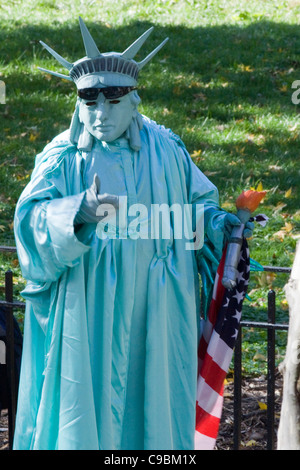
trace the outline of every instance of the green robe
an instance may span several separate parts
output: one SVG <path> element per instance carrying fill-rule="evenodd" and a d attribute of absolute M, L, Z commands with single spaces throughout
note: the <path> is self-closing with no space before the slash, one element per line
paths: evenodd
<path fill-rule="evenodd" d="M 177 450 L 194 448 L 195 413 L 197 376 L 197 346 L 201 331 L 198 270 L 201 251 L 186 250 L 186 240 L 172 237 L 174 227 L 170 218 L 171 234 L 170 239 L 144 239 L 136 237 L 100 239 L 96 224 L 87 224 L 74 231 L 74 219 L 80 207 L 85 189 L 89 187 L 96 171 L 101 179 L 101 192 L 127 197 L 128 206 L 139 203 L 150 209 L 152 204 L 204 204 L 206 236 L 215 255 L 219 257 L 222 251 L 224 214 L 218 209 L 218 191 L 194 164 L 180 139 L 170 131 L 144 117 L 144 126 L 141 132 L 142 147 L 138 153 L 131 150 L 125 137 L 110 143 L 95 142 L 92 151 L 84 154 L 68 142 L 68 132 L 58 135 L 37 157 L 31 180 L 20 196 L 15 213 L 15 235 L 22 273 L 27 282 L 23 295 L 26 300 L 24 342 L 14 444 L 14 449 L 100 449 L 104 450 L 125 449 Z"/>

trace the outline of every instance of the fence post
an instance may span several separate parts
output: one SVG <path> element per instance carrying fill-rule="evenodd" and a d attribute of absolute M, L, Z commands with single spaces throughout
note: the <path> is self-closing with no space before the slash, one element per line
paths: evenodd
<path fill-rule="evenodd" d="M 267 380 L 267 450 L 273 450 L 275 441 L 275 430 L 274 432 L 275 424 L 275 357 L 275 328 L 268 328 L 267 336 L 268 340 L 268 357 Z M 272 289 L 268 293 L 268 323 L 275 324 L 275 293 Z"/>
<path fill-rule="evenodd" d="M 8 384 L 9 398 L 9 407 L 8 411 L 9 427 L 9 444 L 10 450 L 12 447 L 13 439 L 15 422 L 16 410 L 16 388 L 15 371 L 14 348 L 14 333 L 13 310 L 12 306 L 7 306 L 6 313 L 6 360 Z M 5 294 L 6 302 L 13 302 L 13 276 L 12 271 L 8 270 L 5 274 Z"/>

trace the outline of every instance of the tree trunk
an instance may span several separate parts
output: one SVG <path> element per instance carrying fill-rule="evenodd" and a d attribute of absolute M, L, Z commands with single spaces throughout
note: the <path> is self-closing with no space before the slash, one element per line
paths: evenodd
<path fill-rule="evenodd" d="M 286 296 L 289 306 L 289 328 L 286 355 L 281 367 L 284 381 L 283 386 L 283 397 L 279 427 L 278 432 L 278 450 L 300 450 L 300 242 L 297 243 L 296 254 L 290 278 L 285 287 Z"/>

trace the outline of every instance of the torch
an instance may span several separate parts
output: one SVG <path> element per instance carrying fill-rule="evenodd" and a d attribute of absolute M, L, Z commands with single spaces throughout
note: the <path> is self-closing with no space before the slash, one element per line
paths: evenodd
<path fill-rule="evenodd" d="M 230 289 L 234 288 L 236 285 L 236 281 L 238 273 L 237 268 L 240 256 L 240 253 L 245 225 L 250 218 L 252 213 L 256 210 L 259 204 L 266 194 L 266 191 L 260 191 L 248 190 L 242 192 L 236 201 L 237 215 L 241 222 L 239 226 L 233 228 L 229 242 L 228 242 L 223 276 L 222 283 L 225 288 Z"/>

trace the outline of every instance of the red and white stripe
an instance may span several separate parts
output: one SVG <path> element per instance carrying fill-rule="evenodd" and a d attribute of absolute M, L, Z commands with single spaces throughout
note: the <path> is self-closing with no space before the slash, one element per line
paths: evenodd
<path fill-rule="evenodd" d="M 223 404 L 223 394 L 224 382 L 231 360 L 233 351 L 220 337 L 214 329 L 219 309 L 223 300 L 225 289 L 221 282 L 225 259 L 225 252 L 217 271 L 212 299 L 200 342 L 198 352 L 198 378 L 197 391 L 196 414 L 195 443 L 195 450 L 211 450 L 214 448 L 219 428 Z"/>

